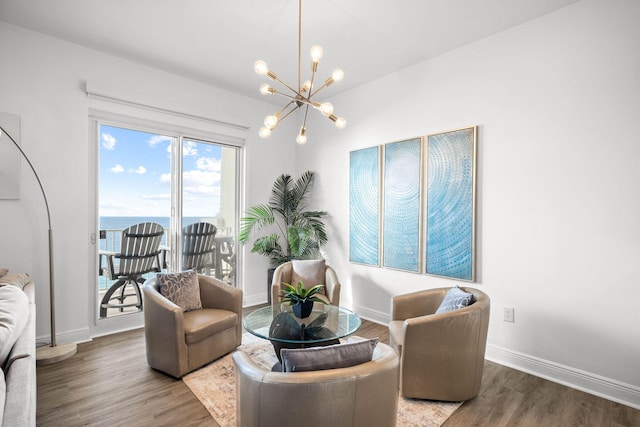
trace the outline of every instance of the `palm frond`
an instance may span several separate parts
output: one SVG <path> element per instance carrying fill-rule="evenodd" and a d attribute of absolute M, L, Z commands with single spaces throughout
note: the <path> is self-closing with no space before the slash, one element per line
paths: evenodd
<path fill-rule="evenodd" d="M 315 173 L 311 171 L 306 171 L 296 180 L 292 189 L 291 190 L 292 194 L 292 198 L 294 206 L 294 210 L 298 210 L 302 208 L 308 197 L 310 191 L 315 181 Z"/>
<path fill-rule="evenodd" d="M 257 205 L 248 209 L 245 213 L 245 217 L 241 218 L 241 223 L 238 240 L 243 244 L 247 242 L 251 233 L 275 222 L 275 219 L 273 211 L 269 205 Z"/>
<path fill-rule="evenodd" d="M 328 237 L 326 231 L 325 225 L 319 218 L 322 216 L 315 216 L 307 217 L 306 215 L 309 225 L 313 228 L 315 237 L 315 239 L 320 247 L 324 245 L 328 242 Z"/>
<path fill-rule="evenodd" d="M 287 174 L 282 174 L 274 182 L 269 200 L 269 206 L 275 211 L 281 214 L 285 219 L 285 225 L 289 225 L 286 218 L 288 217 L 287 213 L 290 209 L 291 201 L 290 189 L 292 184 L 292 180 L 291 176 Z"/>
<path fill-rule="evenodd" d="M 314 233 L 312 227 L 290 227 L 288 230 L 288 236 L 290 255 L 293 257 L 300 257 L 305 254 L 306 250 L 313 241 L 313 237 Z"/>
<path fill-rule="evenodd" d="M 251 252 L 258 253 L 273 258 L 281 257 L 283 254 L 282 248 L 279 242 L 279 236 L 274 233 L 260 238 L 258 238 L 254 243 Z"/>

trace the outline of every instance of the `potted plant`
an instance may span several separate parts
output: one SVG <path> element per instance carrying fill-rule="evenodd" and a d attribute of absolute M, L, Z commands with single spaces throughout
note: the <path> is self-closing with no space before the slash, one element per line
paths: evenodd
<path fill-rule="evenodd" d="M 296 286 L 286 283 L 282 283 L 283 288 L 280 296 L 283 302 L 288 302 L 297 318 L 307 318 L 312 312 L 314 302 L 318 302 L 324 304 L 325 301 L 314 295 L 321 291 L 324 285 L 318 284 L 306 290 L 302 281 L 298 281 Z"/>
<path fill-rule="evenodd" d="M 269 227 L 270 233 L 256 239 L 253 244 L 250 252 L 262 254 L 270 258 L 271 267 L 274 268 L 283 263 L 295 259 L 309 259 L 318 257 L 320 247 L 327 243 L 327 236 L 324 223 L 320 220 L 328 213 L 324 211 L 307 210 L 307 204 L 315 178 L 315 172 L 307 171 L 294 181 L 290 175 L 284 174 L 278 177 L 272 186 L 271 195 L 267 204 L 260 204 L 252 207 L 247 210 L 241 220 L 238 240 L 242 244 L 246 244 L 252 234 Z"/>

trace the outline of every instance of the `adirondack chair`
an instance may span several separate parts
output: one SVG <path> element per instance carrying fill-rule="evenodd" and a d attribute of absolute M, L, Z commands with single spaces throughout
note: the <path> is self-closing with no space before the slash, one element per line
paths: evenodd
<path fill-rule="evenodd" d="M 100 318 L 107 317 L 107 308 L 117 308 L 122 312 L 125 307 L 136 307 L 142 311 L 142 297 L 139 285 L 145 281 L 144 274 L 155 271 L 161 271 L 160 250 L 160 244 L 165 230 L 159 223 L 145 222 L 130 227 L 122 231 L 121 242 L 121 248 L 120 253 L 101 251 L 100 255 L 106 257 L 107 263 L 104 273 L 109 280 L 117 280 L 106 292 L 100 304 Z M 125 299 L 131 296 L 136 296 L 135 302 L 125 303 Z M 127 293 L 126 288 L 130 285 L 135 293 Z M 114 260 L 120 261 L 116 264 Z"/>
<path fill-rule="evenodd" d="M 213 265 L 213 255 L 215 251 L 215 236 L 218 229 L 212 223 L 200 222 L 188 226 L 183 228 L 182 265 L 183 270 L 192 269 L 198 272 L 203 272 L 204 269 L 209 268 Z"/>

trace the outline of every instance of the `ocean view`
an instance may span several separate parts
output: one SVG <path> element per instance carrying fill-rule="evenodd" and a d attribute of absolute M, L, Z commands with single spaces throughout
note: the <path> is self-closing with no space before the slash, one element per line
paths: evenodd
<path fill-rule="evenodd" d="M 99 230 L 122 230 L 133 225 L 144 222 L 155 222 L 161 225 L 166 229 L 168 229 L 170 224 L 170 217 L 144 217 L 122 216 L 101 216 L 99 219 Z M 200 221 L 204 218 L 198 217 L 183 217 L 183 227 Z"/>

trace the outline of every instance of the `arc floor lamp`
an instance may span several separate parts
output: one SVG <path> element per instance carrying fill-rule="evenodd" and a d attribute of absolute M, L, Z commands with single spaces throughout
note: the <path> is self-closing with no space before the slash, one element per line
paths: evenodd
<path fill-rule="evenodd" d="M 50 322 L 51 344 L 48 346 L 37 347 L 36 352 L 36 361 L 37 365 L 46 365 L 59 362 L 73 356 L 77 352 L 77 347 L 75 343 L 56 344 L 55 317 L 54 267 L 53 258 L 53 235 L 51 221 L 51 215 L 47 197 L 41 181 L 33 165 L 28 157 L 21 147 L 11 135 L 0 125 L 0 140 L 4 134 L 14 145 L 28 164 L 36 179 L 42 194 L 46 208 L 48 223 L 48 245 L 50 308 Z"/>

